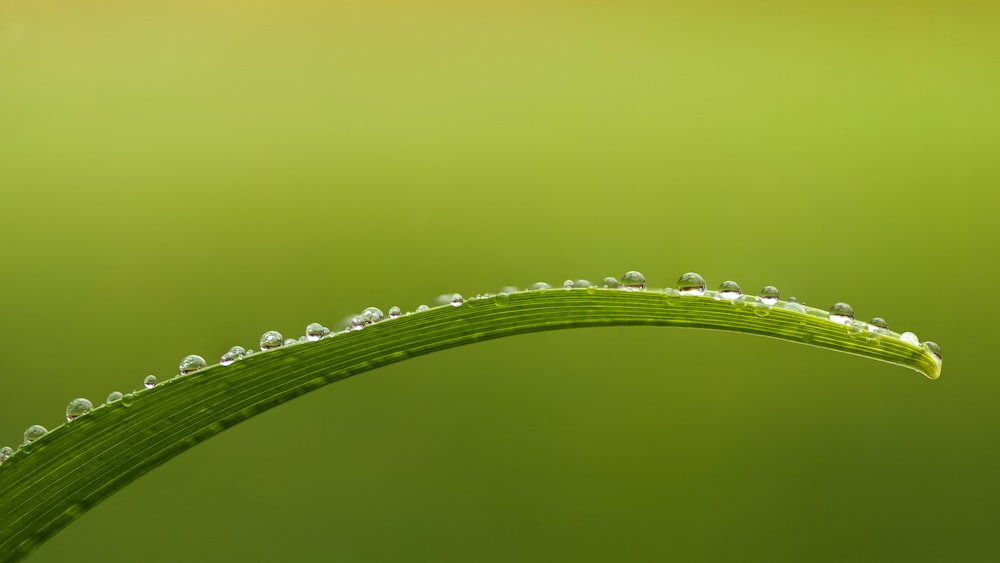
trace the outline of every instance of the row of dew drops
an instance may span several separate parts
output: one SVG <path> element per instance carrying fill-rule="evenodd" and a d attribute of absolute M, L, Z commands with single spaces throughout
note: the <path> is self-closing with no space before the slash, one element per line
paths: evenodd
<path fill-rule="evenodd" d="M 755 296 L 744 294 L 738 283 L 728 280 L 721 283 L 717 291 L 709 291 L 703 276 L 691 271 L 680 276 L 675 287 L 661 290 L 669 296 L 697 296 L 752 307 L 758 316 L 767 316 L 769 308 L 777 307 L 803 314 L 810 314 L 809 310 L 793 296 L 781 303 L 779 290 L 773 286 L 766 286 Z M 890 335 L 887 322 L 878 316 L 866 323 L 856 320 L 852 307 L 846 303 L 838 302 L 831 306 L 826 317 L 831 322 L 846 326 L 852 335 L 864 335 L 870 340 Z M 260 337 L 259 346 L 262 353 L 282 347 L 329 338 L 339 334 L 319 323 L 312 323 L 306 326 L 305 335 L 298 338 L 285 338 L 279 331 L 267 331 Z M 599 285 L 585 280 L 566 280 L 561 286 L 565 289 L 584 289 L 594 292 L 599 288 L 632 291 L 646 291 L 646 278 L 639 271 L 628 271 L 619 279 L 606 276 Z M 351 318 L 348 326 L 339 333 L 361 330 L 369 325 L 411 314 L 393 305 L 386 314 L 378 307 L 369 307 Z M 87 398 L 76 398 L 69 403 L 66 410 L 66 421 L 71 422 L 93 410 L 93 404 Z M 902 332 L 899 337 L 903 342 L 926 349 L 940 362 L 942 356 L 940 347 L 932 341 L 921 342 L 913 332 Z M 207 361 L 200 355 L 188 355 L 179 363 L 179 376 L 189 375 L 207 367 Z M 221 356 L 219 364 L 228 366 L 254 353 L 252 348 L 234 346 Z M 477 299 L 493 299 L 498 307 L 510 304 L 510 294 L 521 291 L 514 287 L 505 287 L 496 295 L 478 295 Z M 21 447 L 27 446 L 47 433 L 47 429 L 40 425 L 31 425 L 24 433 L 24 441 Z M 114 391 L 106 398 L 106 404 L 119 403 L 126 407 L 131 407 L 135 394 Z M 466 300 L 459 294 L 443 294 L 436 299 L 435 305 L 461 306 Z M 143 382 L 145 389 L 151 389 L 159 383 L 155 375 L 148 375 Z M 527 287 L 527 291 L 547 290 L 553 287 L 543 281 Z M 13 454 L 12 447 L 0 447 L 0 464 Z M 421 305 L 412 313 L 419 313 L 431 309 L 426 305 Z"/>

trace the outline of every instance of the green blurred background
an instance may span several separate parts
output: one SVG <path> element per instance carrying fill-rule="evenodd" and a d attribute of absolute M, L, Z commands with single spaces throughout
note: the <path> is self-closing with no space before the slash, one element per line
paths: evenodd
<path fill-rule="evenodd" d="M 0 444 L 16 445 L 28 424 L 59 425 L 67 401 L 138 388 L 147 373 L 169 378 L 183 355 L 198 352 L 213 361 L 232 344 L 250 345 L 269 328 L 296 335 L 312 320 L 332 324 L 368 305 L 414 307 L 445 291 L 471 293 L 641 270 L 658 288 L 695 269 L 713 286 L 730 277 L 752 292 L 768 283 L 817 307 L 848 300 L 863 319 L 876 315 L 943 346 L 946 362 L 938 382 L 896 367 L 799 345 L 742 335 L 652 328 L 595 329 L 521 336 L 418 358 L 330 386 L 237 426 L 142 477 L 42 546 L 31 560 L 182 561 L 994 561 L 1000 551 L 996 511 L 1000 501 L 996 370 L 990 361 L 995 331 L 1000 160 L 1000 19 L 994 7 L 941 1 L 780 3 L 448 2 L 128 2 L 1 0 L 0 5 L 0 398 Z"/>

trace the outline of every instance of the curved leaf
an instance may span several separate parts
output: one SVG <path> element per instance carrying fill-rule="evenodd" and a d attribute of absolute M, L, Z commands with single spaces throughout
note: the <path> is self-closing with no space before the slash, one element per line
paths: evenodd
<path fill-rule="evenodd" d="M 647 325 L 718 329 L 767 336 L 836 350 L 908 367 L 934 379 L 940 375 L 941 361 L 924 347 L 902 341 L 898 334 L 877 330 L 865 323 L 838 324 L 828 319 L 825 311 L 782 302 L 769 307 L 755 299 L 728 301 L 709 291 L 705 296 L 680 296 L 675 292 L 588 289 L 528 291 L 471 300 L 458 307 L 447 305 L 371 325 L 362 330 L 249 356 L 229 366 L 213 366 L 188 376 L 178 377 L 119 401 L 102 406 L 19 449 L 0 468 L 0 558 L 16 560 L 119 489 L 174 456 L 229 427 L 291 399 L 344 378 L 419 355 L 480 341 L 530 332 L 594 326 Z"/>

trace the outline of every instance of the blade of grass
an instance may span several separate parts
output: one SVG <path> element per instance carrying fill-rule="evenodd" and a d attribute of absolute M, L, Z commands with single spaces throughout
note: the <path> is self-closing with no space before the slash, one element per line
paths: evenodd
<path fill-rule="evenodd" d="M 824 311 L 805 307 L 804 312 L 790 310 L 784 301 L 768 308 L 757 302 L 739 303 L 713 299 L 714 291 L 698 298 L 651 291 L 636 292 L 590 288 L 518 292 L 499 300 L 495 297 L 470 300 L 460 307 L 444 306 L 372 325 L 363 330 L 252 355 L 229 366 L 214 366 L 184 377 L 177 377 L 126 399 L 100 407 L 21 448 L 0 466 L 0 560 L 16 560 L 116 491 L 167 460 L 227 428 L 286 401 L 339 380 L 418 355 L 485 340 L 531 332 L 595 326 L 648 325 L 715 329 L 762 335 L 850 353 L 911 368 L 933 379 L 939 376 L 942 362 L 925 348 L 904 342 L 893 332 L 878 336 L 861 323 L 851 327 L 831 322 Z"/>

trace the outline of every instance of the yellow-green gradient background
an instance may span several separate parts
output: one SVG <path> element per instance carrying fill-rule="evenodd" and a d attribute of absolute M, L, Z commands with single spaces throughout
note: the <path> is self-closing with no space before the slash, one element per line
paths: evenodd
<path fill-rule="evenodd" d="M 16 445 L 28 424 L 58 425 L 68 400 L 131 390 L 149 373 L 170 378 L 184 354 L 199 353 L 213 361 L 233 344 L 249 345 L 270 328 L 298 336 L 312 320 L 332 324 L 368 305 L 414 307 L 445 291 L 471 293 L 641 270 L 659 288 L 692 269 L 715 285 L 731 277 L 752 292 L 769 283 L 820 308 L 846 299 L 865 320 L 876 315 L 943 345 L 946 367 L 940 380 L 854 357 L 751 336 L 666 329 L 598 329 L 522 336 L 419 358 L 328 387 L 240 425 L 157 469 L 93 510 L 39 549 L 32 561 L 686 561 L 993 561 L 1000 551 L 997 525 L 1000 415 L 995 355 L 1000 123 L 1000 19 L 993 7 L 956 2 L 441 2 L 127 2 L 0 0 L 0 444 Z"/>

